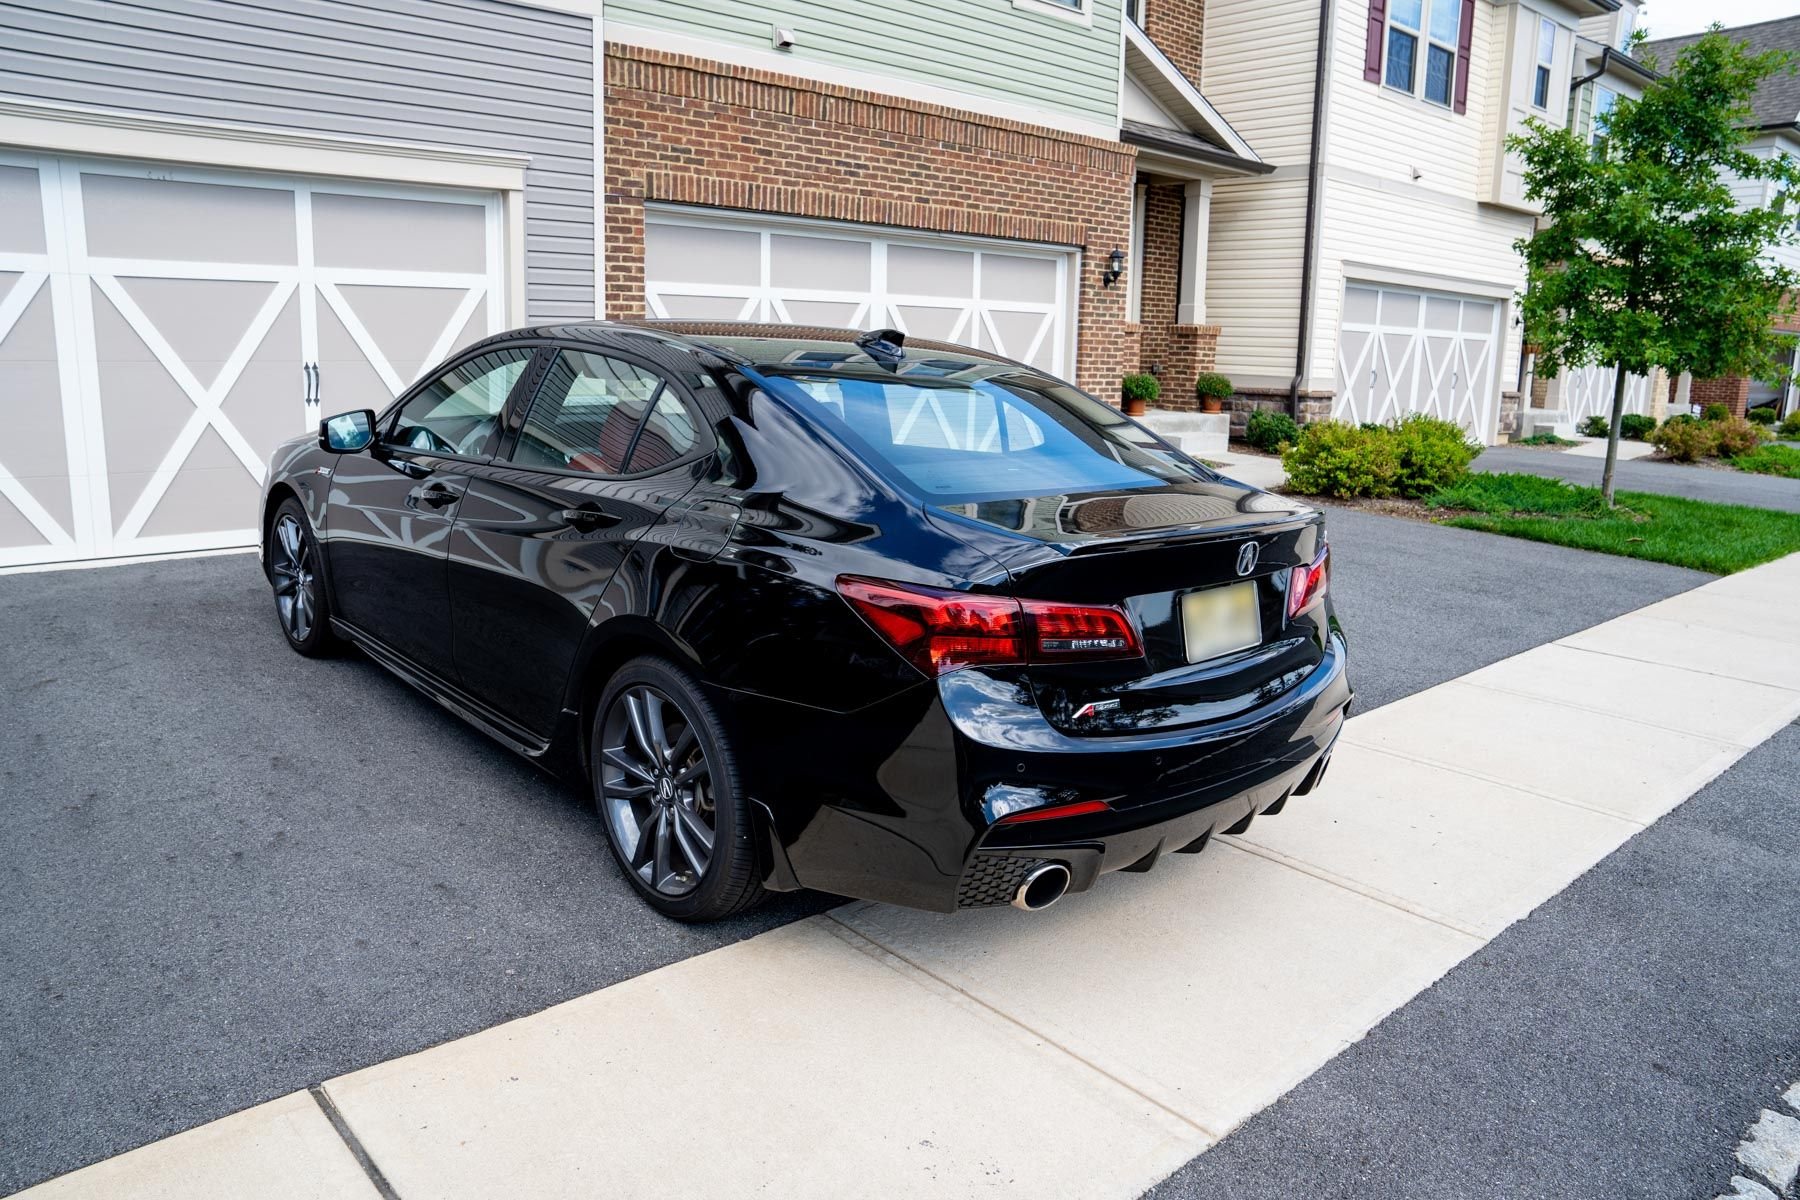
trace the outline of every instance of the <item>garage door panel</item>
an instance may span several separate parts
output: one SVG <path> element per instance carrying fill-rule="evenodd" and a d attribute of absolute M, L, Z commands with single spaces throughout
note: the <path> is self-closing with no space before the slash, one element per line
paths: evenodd
<path fill-rule="evenodd" d="M 244 365 L 234 381 L 223 393 L 219 414 L 264 460 L 273 447 L 310 427 L 303 406 L 270 401 L 291 395 L 302 376 L 301 298 L 297 292 L 287 298 L 253 358 Z"/>
<path fill-rule="evenodd" d="M 865 305 L 850 301 L 826 301 L 786 298 L 779 301 L 786 314 L 786 320 L 791 323 L 839 328 L 853 327 L 860 323 L 865 309 Z"/>
<path fill-rule="evenodd" d="M 776 288 L 814 289 L 824 286 L 836 290 L 865 292 L 872 285 L 872 248 L 869 242 L 820 237 L 776 234 L 770 237 L 770 285 Z"/>
<path fill-rule="evenodd" d="M 165 179 L 85 170 L 80 173 L 80 190 L 87 254 L 93 257 L 294 266 L 298 261 L 294 192 L 290 189 Z"/>
<path fill-rule="evenodd" d="M 954 341 L 968 310 L 964 308 L 937 307 L 911 304 L 895 304 L 893 309 L 903 330 L 911 336 L 929 340 Z"/>
<path fill-rule="evenodd" d="M 987 314 L 991 329 L 996 339 L 995 352 L 1026 362 L 1043 347 L 1050 324 L 1050 314 L 1026 313 L 990 309 Z"/>
<path fill-rule="evenodd" d="M 761 284 L 762 239 L 760 234 L 748 231 L 686 225 L 676 226 L 657 226 L 646 230 L 646 278 L 675 283 L 702 283 L 755 287 Z"/>
<path fill-rule="evenodd" d="M 1056 287 L 1056 262 L 1042 257 L 1026 257 L 1001 253 L 984 253 L 981 258 L 981 292 L 985 299 L 992 300 L 1040 303 L 1046 295 L 1054 295 Z"/>
<path fill-rule="evenodd" d="M 379 358 L 371 358 L 379 374 L 384 362 L 391 370 L 396 392 L 418 378 L 426 367 L 440 361 L 466 322 L 471 306 L 471 289 L 347 284 L 337 285 L 335 298 L 340 297 L 350 312 L 340 315 L 347 330 L 353 329 L 352 321 L 361 325 Z"/>
<path fill-rule="evenodd" d="M 0 164 L 0 252 L 39 254 L 46 252 L 42 215 L 42 202 L 37 169 L 30 167 Z"/>
<path fill-rule="evenodd" d="M 234 530 L 253 524 L 260 488 L 216 429 L 205 429 L 175 475 L 169 479 L 135 536 L 145 538 L 169 537 Z"/>
<path fill-rule="evenodd" d="M 732 321 L 757 319 L 757 302 L 752 298 L 695 295 L 661 291 L 657 296 L 661 311 L 652 310 L 652 315 L 663 316 L 674 319 Z"/>
<path fill-rule="evenodd" d="M 256 315 L 276 290 L 275 282 L 118 277 L 114 280 L 203 389 L 210 389 L 237 350 Z M 133 339 L 138 348 L 148 351 L 141 339 Z M 293 345 L 297 360 L 298 340 Z"/>
<path fill-rule="evenodd" d="M 975 254 L 967 251 L 896 244 L 887 248 L 887 286 L 891 293 L 903 295 L 974 298 Z"/>
<path fill-rule="evenodd" d="M 1335 419 L 1357 422 L 1386 422 L 1420 412 L 1453 421 L 1484 440 L 1493 435 L 1495 412 L 1495 374 L 1500 306 L 1491 301 L 1451 294 L 1347 284 L 1339 331 L 1337 393 L 1332 409 Z"/>
<path fill-rule="evenodd" d="M 393 392 L 348 331 L 335 310 L 327 303 L 320 303 L 316 311 L 317 345 L 315 360 L 320 366 L 320 412 L 327 414 L 365 408 L 380 410 L 393 399 Z"/>
<path fill-rule="evenodd" d="M 106 437 L 108 475 L 125 476 L 155 470 L 195 410 L 192 400 L 154 354 L 136 328 L 126 321 L 96 284 L 93 288 L 94 341 L 100 405 Z M 117 482 L 110 488 L 116 527 L 137 495 L 122 496 Z"/>
<path fill-rule="evenodd" d="M 481 204 L 337 193 L 315 186 L 310 194 L 314 262 L 318 267 L 362 270 L 485 273 L 487 207 Z"/>

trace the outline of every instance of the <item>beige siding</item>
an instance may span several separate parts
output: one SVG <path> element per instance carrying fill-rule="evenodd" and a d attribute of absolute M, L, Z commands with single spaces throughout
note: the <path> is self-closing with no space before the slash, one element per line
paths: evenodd
<path fill-rule="evenodd" d="M 1209 0 L 1205 8 L 1206 30 L 1202 75 L 1205 96 L 1265 161 L 1277 164 L 1304 164 L 1307 158 L 1316 43 L 1312 34 L 1317 24 L 1318 5 L 1310 0 Z"/>
<path fill-rule="evenodd" d="M 1285 387 L 1293 377 L 1305 199 L 1304 170 L 1284 177 L 1269 180 L 1221 182 L 1216 185 L 1211 214 L 1206 303 L 1207 320 L 1221 326 L 1217 367 L 1242 387 Z"/>

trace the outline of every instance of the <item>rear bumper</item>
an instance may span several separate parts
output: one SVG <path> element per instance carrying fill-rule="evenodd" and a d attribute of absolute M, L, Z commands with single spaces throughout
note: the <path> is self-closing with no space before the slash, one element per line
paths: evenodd
<path fill-rule="evenodd" d="M 769 813 L 767 882 L 940 911 L 1009 901 L 1007 885 L 1043 861 L 1063 862 L 1072 872 L 1071 891 L 1086 890 L 1105 871 L 1149 868 L 1164 854 L 1181 851 L 1311 787 L 1340 730 L 1351 698 L 1341 637 L 1331 634 L 1321 664 L 1302 684 L 1267 708 L 1221 726 L 1138 735 L 1075 737 L 1057 732 L 1016 685 L 974 670 L 960 671 L 854 714 L 833 714 L 734 693 L 719 693 L 739 733 L 738 756 L 752 795 Z M 1108 811 L 1043 821 L 995 825 L 996 816 L 1021 806 L 1089 799 L 1107 800 Z"/>

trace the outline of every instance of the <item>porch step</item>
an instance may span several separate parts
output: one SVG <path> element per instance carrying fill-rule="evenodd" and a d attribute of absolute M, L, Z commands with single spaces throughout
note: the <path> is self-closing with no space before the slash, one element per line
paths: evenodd
<path fill-rule="evenodd" d="M 1153 409 L 1137 420 L 1187 454 L 1198 455 L 1223 453 L 1227 451 L 1230 431 L 1230 415 L 1226 413 L 1207 413 Z"/>

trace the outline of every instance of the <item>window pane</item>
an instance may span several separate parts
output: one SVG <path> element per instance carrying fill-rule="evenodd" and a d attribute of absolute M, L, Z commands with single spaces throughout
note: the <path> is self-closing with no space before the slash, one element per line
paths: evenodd
<path fill-rule="evenodd" d="M 1430 18 L 1430 35 L 1433 40 L 1454 48 L 1457 44 L 1461 11 L 1461 0 L 1434 0 Z"/>
<path fill-rule="evenodd" d="M 1388 85 L 1410 92 L 1414 90 L 1414 68 L 1417 38 L 1398 29 L 1391 28 L 1388 32 L 1388 51 L 1385 81 Z"/>
<path fill-rule="evenodd" d="M 1598 141 L 1606 135 L 1606 120 L 1612 111 L 1618 96 L 1608 88 L 1597 88 L 1595 94 L 1594 110 L 1591 136 L 1591 140 Z"/>
<path fill-rule="evenodd" d="M 1536 70 L 1533 98 L 1533 104 L 1540 109 L 1547 108 L 1548 102 L 1550 79 L 1550 71 L 1548 67 L 1538 66 Z"/>
<path fill-rule="evenodd" d="M 483 355 L 461 365 L 428 384 L 400 410 L 387 440 L 392 444 L 414 449 L 476 457 L 487 454 L 505 401 L 529 361 L 532 350 L 514 349 Z"/>
<path fill-rule="evenodd" d="M 1422 20 L 1424 0 L 1392 0 L 1388 10 L 1390 23 L 1400 25 L 1412 31 L 1417 31 L 1423 28 Z"/>
<path fill-rule="evenodd" d="M 656 469 L 683 457 L 693 450 L 698 440 L 695 422 L 687 407 L 672 391 L 664 390 L 657 399 L 648 420 L 639 434 L 627 465 L 628 472 L 637 473 Z"/>
<path fill-rule="evenodd" d="M 1433 44 L 1428 46 L 1425 85 L 1425 96 L 1429 100 L 1448 106 L 1451 102 L 1451 90 L 1455 61 L 1455 54 L 1444 47 Z"/>
<path fill-rule="evenodd" d="M 1548 19 L 1540 19 L 1540 27 L 1538 57 L 1538 62 L 1542 64 L 1549 64 L 1554 62 L 1555 56 L 1556 26 Z"/>
<path fill-rule="evenodd" d="M 520 465 L 611 475 L 621 474 L 635 433 L 663 382 L 661 378 L 632 364 L 585 352 L 561 351 L 537 391 L 511 459 Z"/>

